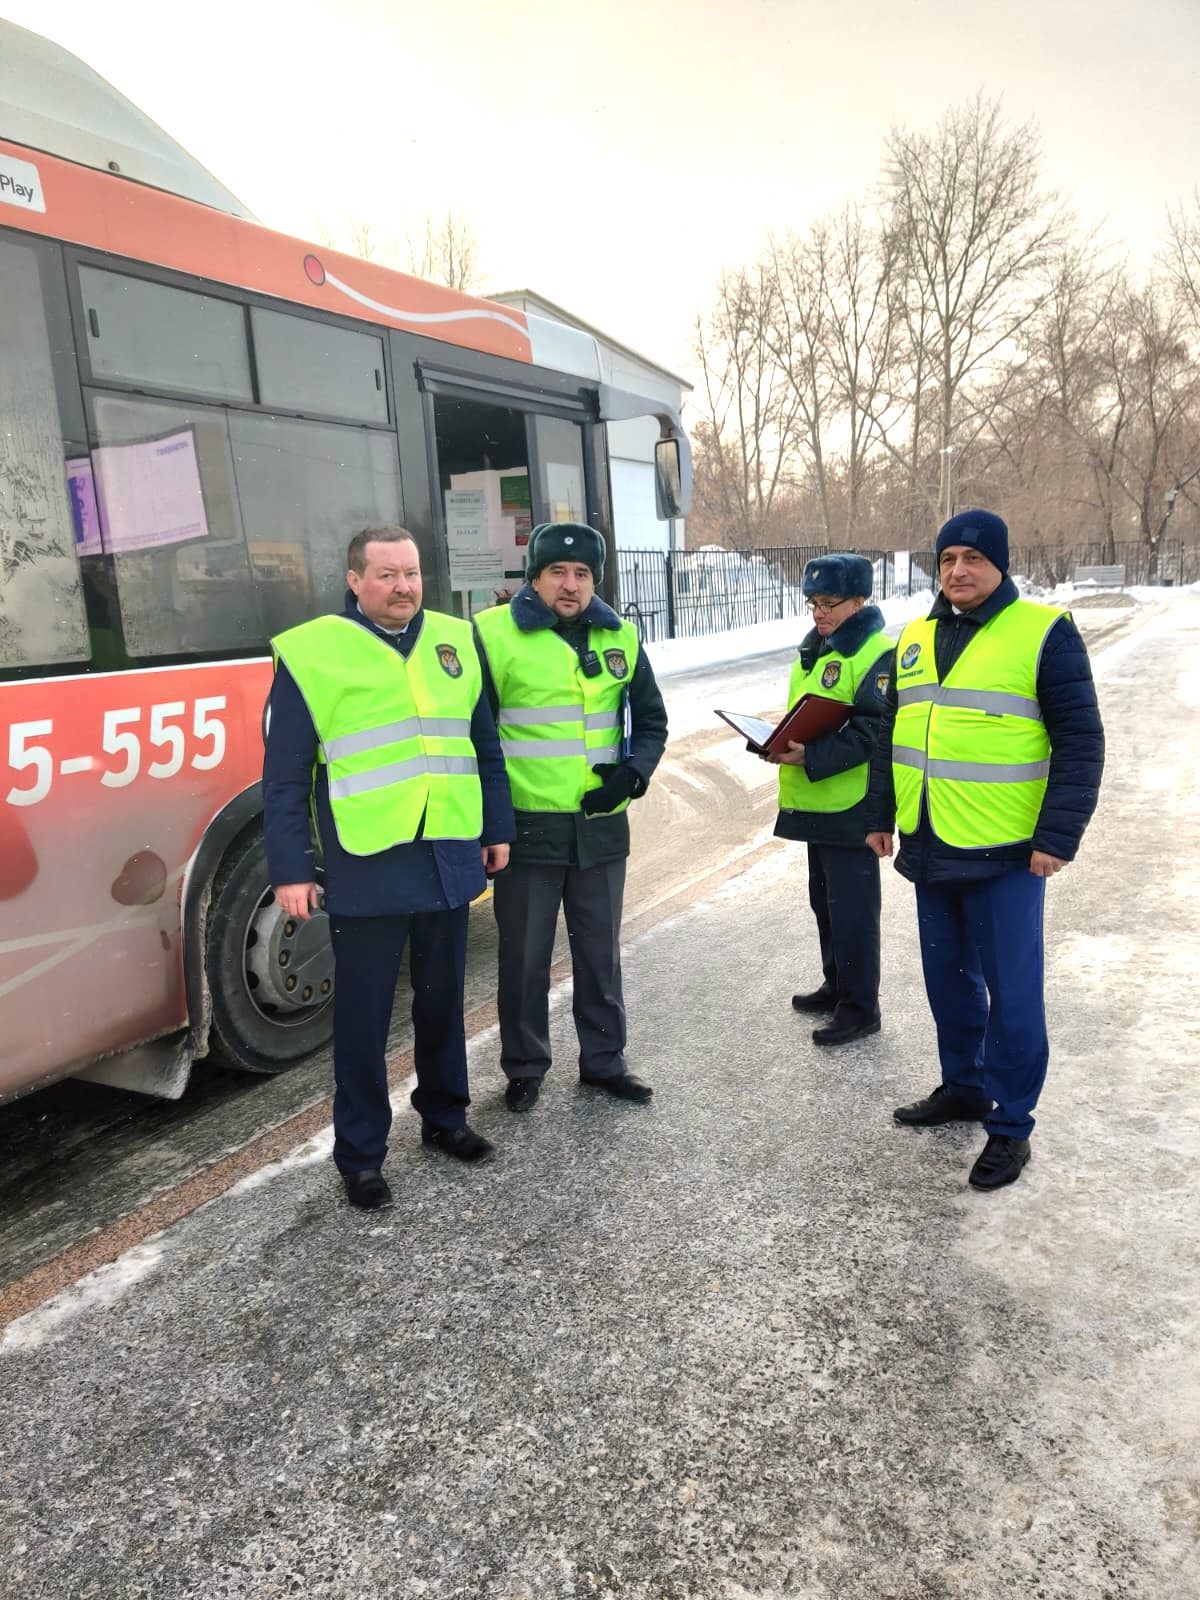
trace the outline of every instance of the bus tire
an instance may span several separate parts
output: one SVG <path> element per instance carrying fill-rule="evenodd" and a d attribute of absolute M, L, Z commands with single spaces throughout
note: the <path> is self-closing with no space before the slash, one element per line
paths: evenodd
<path fill-rule="evenodd" d="M 332 1033 L 333 959 L 324 909 L 305 922 L 289 918 L 276 903 L 269 882 L 265 845 L 261 832 L 255 828 L 230 847 L 214 878 L 205 938 L 205 968 L 211 1008 L 209 1053 L 226 1065 L 250 1072 L 275 1074 L 288 1070 L 324 1046 Z"/>

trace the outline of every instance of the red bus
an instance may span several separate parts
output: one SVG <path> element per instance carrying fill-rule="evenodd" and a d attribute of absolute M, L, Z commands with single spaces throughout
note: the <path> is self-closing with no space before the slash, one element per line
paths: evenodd
<path fill-rule="evenodd" d="M 296 925 L 273 903 L 261 835 L 262 712 L 271 674 L 266 641 L 280 629 L 341 604 L 347 536 L 368 523 L 403 522 L 422 544 L 428 604 L 466 616 L 517 580 L 529 524 L 561 516 L 590 521 L 611 540 L 605 420 L 655 415 L 661 434 L 656 479 L 659 516 L 685 515 L 691 462 L 676 415 L 602 383 L 595 342 L 579 332 L 267 230 L 133 107 L 64 50 L 0 21 L 0 876 L 0 1101 L 68 1074 L 172 1096 L 182 1092 L 192 1060 L 208 1053 L 251 1071 L 279 1072 L 313 1052 L 331 1031 L 332 964 L 322 920 Z"/>

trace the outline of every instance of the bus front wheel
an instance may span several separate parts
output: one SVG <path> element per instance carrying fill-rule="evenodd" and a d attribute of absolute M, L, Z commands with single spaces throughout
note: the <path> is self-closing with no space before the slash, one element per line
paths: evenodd
<path fill-rule="evenodd" d="M 264 840 L 257 830 L 233 847 L 222 862 L 213 885 L 206 932 L 206 972 L 211 1000 L 210 1052 L 228 1065 L 259 1073 L 282 1073 L 326 1044 L 332 1032 L 333 962 L 326 912 L 322 909 L 305 922 L 289 917 L 276 902 L 269 881 Z"/>

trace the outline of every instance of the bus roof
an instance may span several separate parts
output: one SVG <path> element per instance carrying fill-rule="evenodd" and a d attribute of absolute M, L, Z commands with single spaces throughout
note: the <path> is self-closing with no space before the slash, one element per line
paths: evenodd
<path fill-rule="evenodd" d="M 420 279 L 267 229 L 195 159 L 82 61 L 53 42 L 0 18 L 0 222 L 39 234 L 342 315 L 420 333 L 445 342 L 597 380 L 601 374 L 595 341 L 580 330 Z"/>
<path fill-rule="evenodd" d="M 93 70 L 66 49 L 41 36 L 0 18 L 0 134 L 13 141 L 103 171 L 114 172 L 251 221 L 254 215 L 182 147 Z"/>

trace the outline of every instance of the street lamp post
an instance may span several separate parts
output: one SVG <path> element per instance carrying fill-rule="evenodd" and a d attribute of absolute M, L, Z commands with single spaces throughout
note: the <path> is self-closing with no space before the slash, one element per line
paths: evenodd
<path fill-rule="evenodd" d="M 952 515 L 953 499 L 953 465 L 954 453 L 956 446 L 952 440 L 938 453 L 946 458 L 945 471 L 945 513 L 944 520 L 949 521 Z"/>

